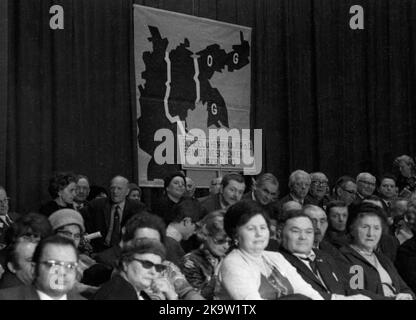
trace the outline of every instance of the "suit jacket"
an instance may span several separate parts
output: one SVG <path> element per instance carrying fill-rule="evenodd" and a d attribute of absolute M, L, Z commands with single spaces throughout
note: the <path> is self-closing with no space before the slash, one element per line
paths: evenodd
<path fill-rule="evenodd" d="M 96 252 L 98 252 L 106 249 L 109 247 L 104 243 L 111 221 L 111 209 L 113 204 L 109 198 L 99 198 L 90 202 L 90 205 L 80 211 L 83 216 L 87 233 L 93 233 L 99 231 L 103 237 L 90 241 Z M 141 212 L 147 208 L 143 203 L 126 199 L 124 209 L 122 213 L 121 227 L 127 222 L 130 217 Z"/>
<path fill-rule="evenodd" d="M 210 213 L 210 212 L 222 209 L 220 201 L 220 194 L 215 194 L 217 195 L 211 195 L 205 200 L 201 202 L 201 205 L 206 212 L 206 213 Z"/>
<path fill-rule="evenodd" d="M 0 290 L 18 286 L 21 286 L 25 284 L 13 273 L 6 269 L 0 280 Z"/>
<path fill-rule="evenodd" d="M 399 248 L 396 259 L 396 266 L 398 271 L 404 280 L 415 293 L 416 291 L 416 236 L 404 242 Z"/>
<path fill-rule="evenodd" d="M 138 300 L 138 296 L 136 291 L 134 287 L 126 280 L 122 276 L 115 274 L 111 279 L 111 280 L 102 285 L 96 293 L 93 298 L 93 300 Z M 150 300 L 150 298 L 143 290 L 140 295 L 146 300 Z"/>
<path fill-rule="evenodd" d="M 10 227 L 10 225 L 6 225 L 1 219 L 0 221 L 0 244 L 7 245 L 6 240 L 6 235 L 7 231 Z M 8 215 L 12 223 L 16 221 L 20 216 L 20 214 L 14 212 L 10 212 L 6 215 Z"/>
<path fill-rule="evenodd" d="M 282 247 L 280 251 L 283 256 L 297 269 L 297 271 L 302 277 L 308 283 L 326 299 L 330 299 L 332 294 L 346 295 L 350 293 L 344 276 L 333 258 L 329 255 L 319 250 L 314 250 L 316 257 L 315 259 L 317 268 L 325 286 L 322 283 L 306 265 L 297 257 Z"/>
<path fill-rule="evenodd" d="M 32 284 L 27 286 L 19 286 L 6 289 L 0 290 L 0 300 L 40 300 L 40 299 L 35 287 Z M 75 290 L 71 290 L 71 291 L 67 293 L 67 300 L 86 300 L 85 298 L 78 294 Z"/>
<path fill-rule="evenodd" d="M 379 297 L 389 298 L 384 296 L 381 280 L 377 269 L 355 250 L 348 246 L 340 247 L 340 251 L 345 258 L 344 263 L 341 267 L 343 268 L 349 282 L 359 278 L 359 270 L 363 270 L 363 289 L 376 294 Z M 414 292 L 410 289 L 400 276 L 390 259 L 380 252 L 374 252 L 383 268 L 387 271 L 392 281 L 394 287 L 398 293 L 410 293 L 415 298 Z M 361 281 L 357 281 L 358 284 Z"/>

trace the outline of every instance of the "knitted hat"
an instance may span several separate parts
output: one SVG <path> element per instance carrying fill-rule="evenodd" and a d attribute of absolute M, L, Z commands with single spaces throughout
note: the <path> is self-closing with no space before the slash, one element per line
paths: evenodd
<path fill-rule="evenodd" d="M 84 220 L 80 213 L 72 209 L 61 209 L 56 211 L 51 215 L 50 215 L 48 219 L 51 224 L 54 231 L 66 225 L 75 224 L 79 226 L 82 232 L 85 232 Z"/>

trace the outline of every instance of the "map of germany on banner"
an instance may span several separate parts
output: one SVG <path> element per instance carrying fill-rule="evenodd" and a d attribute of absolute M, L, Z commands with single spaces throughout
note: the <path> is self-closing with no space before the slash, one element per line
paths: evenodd
<path fill-rule="evenodd" d="M 251 66 L 250 62 L 251 38 L 251 28 L 166 11 L 138 5 L 134 5 L 134 47 L 137 111 L 138 139 L 139 181 L 140 186 L 163 186 L 163 178 L 168 174 L 181 168 L 197 170 L 218 170 L 220 166 L 225 171 L 242 170 L 239 164 L 221 162 L 216 163 L 221 152 L 221 141 L 217 141 L 218 149 L 208 151 L 208 141 L 211 129 L 237 130 L 250 129 L 250 96 Z M 184 160 L 184 152 L 194 144 L 198 144 L 199 156 L 204 145 L 207 149 L 203 156 L 208 160 L 200 163 L 189 163 Z M 237 149 L 228 139 L 225 143 L 228 154 L 240 151 L 245 148 L 250 150 L 250 138 L 243 134 Z M 196 129 L 203 133 L 193 141 L 182 139 Z"/>

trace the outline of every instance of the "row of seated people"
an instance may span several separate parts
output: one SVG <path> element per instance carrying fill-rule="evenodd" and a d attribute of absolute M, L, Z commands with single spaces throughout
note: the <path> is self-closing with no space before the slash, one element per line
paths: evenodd
<path fill-rule="evenodd" d="M 154 213 L 160 216 L 167 225 L 165 244 L 168 248 L 168 259 L 179 266 L 186 252 L 196 249 L 200 249 L 201 241 L 195 236 L 196 222 L 208 213 L 217 210 L 224 213 L 227 208 L 243 199 L 254 199 L 272 219 L 270 224 L 272 239 L 268 243 L 268 249 L 278 250 L 282 241 L 281 232 L 285 217 L 284 212 L 292 206 L 300 206 L 308 203 L 314 203 L 327 210 L 330 226 L 327 234 L 338 249 L 350 243 L 350 236 L 347 232 L 346 223 L 349 211 L 360 204 L 363 200 L 372 202 L 384 209 L 384 214 L 390 227 L 382 236 L 377 249 L 388 256 L 390 260 L 395 261 L 397 249 L 400 244 L 411 249 L 412 229 L 412 214 L 403 215 L 407 208 L 407 198 L 396 198 L 399 192 L 412 190 L 409 182 L 401 191 L 395 187 L 395 177 L 385 176 L 380 180 L 378 191 L 383 196 L 379 198 L 372 195 L 375 191 L 376 181 L 375 177 L 368 173 L 360 173 L 356 180 L 349 177 L 341 177 L 334 186 L 332 197 L 341 201 L 334 205 L 328 195 L 328 180 L 323 173 L 308 174 L 300 169 L 290 174 L 289 183 L 290 194 L 277 202 L 279 185 L 277 179 L 271 174 L 265 174 L 260 176 L 251 192 L 244 194 L 245 187 L 244 178 L 238 174 L 227 175 L 222 179 L 220 188 L 218 179 L 213 181 L 213 191 L 211 195 L 198 201 L 192 201 L 192 190 L 194 186 L 191 180 L 179 172 L 165 178 L 165 196 L 152 207 Z M 86 237 L 81 237 L 80 251 L 95 258 L 105 251 L 121 247 L 122 228 L 130 217 L 146 209 L 146 206 L 137 200 L 140 196 L 140 188 L 130 185 L 124 177 L 118 176 L 112 179 L 110 189 L 110 196 L 100 195 L 94 201 L 86 202 L 89 186 L 88 178 L 84 176 L 75 177 L 69 174 L 58 174 L 51 179 L 49 190 L 54 199 L 39 210 L 46 216 L 62 208 L 77 208 L 85 221 L 82 231 L 94 234 L 99 231 L 100 237 L 90 243 Z M 1 199 L 1 209 L 7 206 L 7 201 Z M 3 187 L 0 191 L 0 199 L 5 192 Z M 5 213 L 4 217 L 10 218 L 11 214 Z M 404 177 L 406 170 L 401 170 Z M 183 197 L 186 191 L 188 197 Z M 408 198 L 412 197 L 411 191 Z M 412 249 L 407 254 L 411 255 Z"/>
<path fill-rule="evenodd" d="M 96 255 L 93 259 L 78 251 L 81 235 L 85 229 L 82 215 L 73 209 L 59 209 L 47 219 L 42 215 L 31 213 L 18 219 L 12 226 L 13 244 L 6 249 L 6 269 L 0 281 L 0 299 L 95 299 L 99 300 L 190 299 L 311 299 L 315 300 L 384 299 L 409 300 L 415 297 L 413 291 L 402 278 L 392 261 L 379 250 L 379 243 L 386 226 L 385 215 L 380 207 L 370 202 L 364 202 L 350 213 L 347 224 L 351 241 L 338 249 L 325 238 L 327 224 L 327 216 L 323 209 L 314 205 L 307 205 L 302 210 L 291 209 L 283 214 L 278 252 L 266 250 L 270 244 L 271 238 L 269 214 L 254 200 L 242 200 L 228 208 L 225 214 L 218 211 L 210 213 L 201 220 L 199 233 L 202 246 L 183 256 L 178 266 L 169 259 L 169 250 L 164 223 L 160 217 L 144 212 L 135 215 L 122 227 L 122 238 L 119 244 Z M 399 251 L 399 256 L 407 253 Z"/>

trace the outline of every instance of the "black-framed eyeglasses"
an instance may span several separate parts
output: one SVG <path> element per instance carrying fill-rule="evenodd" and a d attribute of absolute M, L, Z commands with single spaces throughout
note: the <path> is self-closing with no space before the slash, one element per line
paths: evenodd
<path fill-rule="evenodd" d="M 49 269 L 50 268 L 62 267 L 69 271 L 75 271 L 78 266 L 78 263 L 76 262 L 69 262 L 53 260 L 49 260 L 45 261 L 41 261 L 40 264 L 46 265 Z"/>
<path fill-rule="evenodd" d="M 319 186 L 326 187 L 328 186 L 328 182 L 326 181 L 312 181 L 311 184 L 315 186 Z"/>
<path fill-rule="evenodd" d="M 155 268 L 156 272 L 161 273 L 159 272 L 163 272 L 167 268 L 165 265 L 161 264 L 156 264 L 152 262 L 147 260 L 142 260 L 137 258 L 133 258 L 131 259 L 138 262 L 146 269 L 150 269 L 153 267 Z"/>
<path fill-rule="evenodd" d="M 2 200 L 0 200 L 0 204 L 8 204 L 10 202 L 11 198 L 8 197 Z"/>

